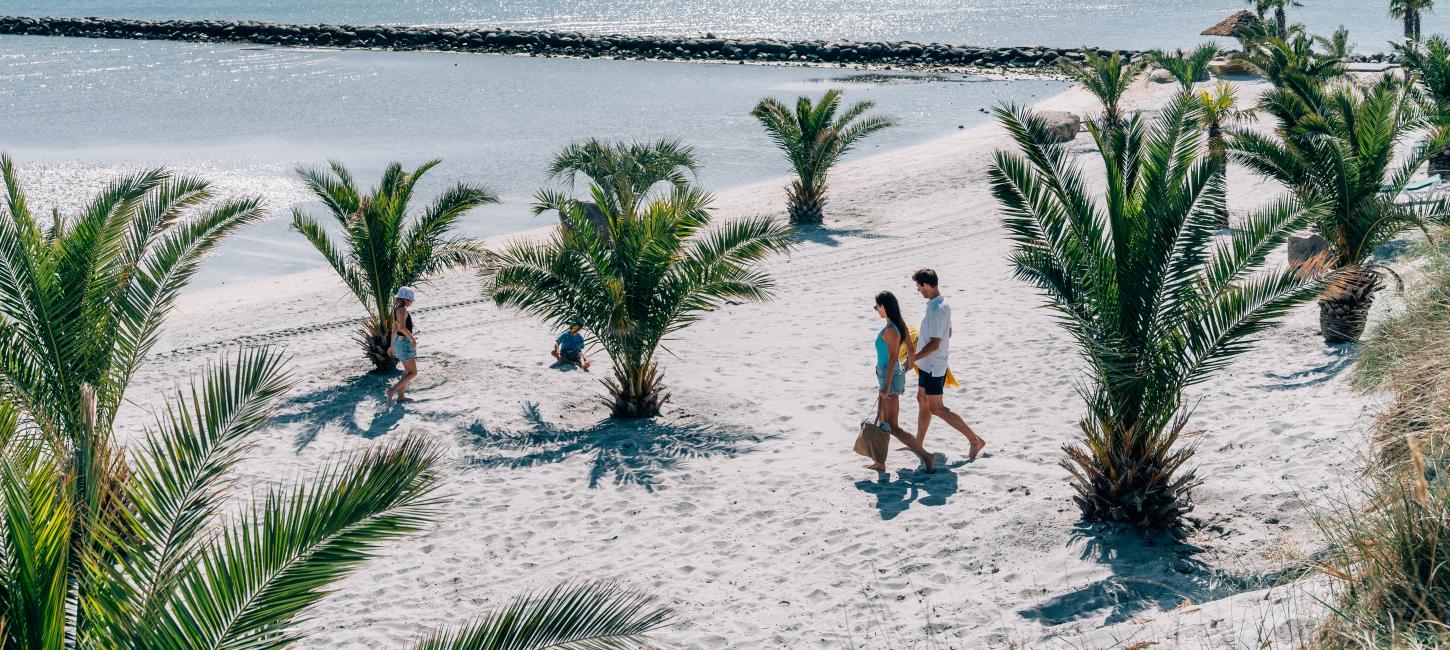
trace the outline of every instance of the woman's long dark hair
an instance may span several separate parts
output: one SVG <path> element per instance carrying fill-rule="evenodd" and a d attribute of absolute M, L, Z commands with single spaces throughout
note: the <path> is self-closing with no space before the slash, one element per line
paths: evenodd
<path fill-rule="evenodd" d="M 896 327 L 900 339 L 904 344 L 909 342 L 909 332 L 903 319 L 897 298 L 889 291 L 884 291 L 877 294 L 875 298 L 875 304 L 884 308 L 888 321 Z"/>

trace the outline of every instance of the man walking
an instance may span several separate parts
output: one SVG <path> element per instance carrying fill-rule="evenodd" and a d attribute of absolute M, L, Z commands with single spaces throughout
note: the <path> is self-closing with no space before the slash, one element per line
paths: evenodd
<path fill-rule="evenodd" d="M 947 371 L 950 341 L 952 331 L 950 307 L 946 303 L 938 288 L 938 276 L 934 270 L 925 267 L 911 276 L 920 294 L 929 301 L 918 333 L 915 351 L 904 359 L 903 367 L 907 372 L 916 367 L 918 379 L 918 418 L 917 441 L 924 445 L 925 436 L 933 416 L 938 417 L 966 437 L 970 445 L 968 459 L 975 459 L 987 444 L 974 432 L 962 418 L 942 404 Z"/>

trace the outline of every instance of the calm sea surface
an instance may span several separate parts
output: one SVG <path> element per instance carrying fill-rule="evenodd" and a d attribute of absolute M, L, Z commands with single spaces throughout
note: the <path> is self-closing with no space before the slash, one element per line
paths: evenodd
<path fill-rule="evenodd" d="M 1001 102 L 1030 103 L 1065 88 L 1059 81 L 986 81 L 964 76 L 865 75 L 840 69 L 560 59 L 444 53 L 309 50 L 170 42 L 0 36 L 0 147 L 26 164 L 60 170 L 43 192 L 67 194 L 65 178 L 92 178 L 144 163 L 198 168 L 236 187 L 265 194 L 278 215 L 232 241 L 208 267 L 206 283 L 304 270 L 321 264 L 286 227 L 285 211 L 304 199 L 286 179 L 294 166 L 340 159 L 369 184 L 390 160 L 413 165 L 434 157 L 444 159 L 423 191 L 460 180 L 484 184 L 501 194 L 502 204 L 473 212 L 463 227 L 471 236 L 512 232 L 548 224 L 527 211 L 532 195 L 544 184 L 547 159 L 566 143 L 588 136 L 616 139 L 678 138 L 697 147 L 703 167 L 699 182 L 715 191 L 785 174 L 790 170 L 747 112 L 767 94 L 787 98 L 841 87 L 849 100 L 871 100 L 902 124 L 868 141 L 853 156 L 923 142 L 985 121 L 981 110 Z"/>
<path fill-rule="evenodd" d="M 392 159 L 413 165 L 433 157 L 445 159 L 429 186 L 463 180 L 494 187 L 504 202 L 472 214 L 464 228 L 471 236 L 511 232 L 545 224 L 527 213 L 531 195 L 543 185 L 546 161 L 560 146 L 580 138 L 679 138 L 697 147 L 704 167 L 700 182 L 715 191 L 783 174 L 788 170 L 746 112 L 762 96 L 792 97 L 842 87 L 850 100 L 870 99 L 902 122 L 855 153 L 861 155 L 925 141 L 986 120 L 981 110 L 1000 102 L 1030 103 L 1063 89 L 1057 81 L 985 81 L 965 76 L 867 75 L 836 69 L 558 59 L 439 53 L 303 50 L 235 45 L 0 36 L 0 148 L 47 171 L 38 193 L 73 198 L 86 182 L 142 164 L 167 164 L 203 170 L 228 186 L 265 194 L 278 215 L 229 241 L 201 278 L 204 285 L 312 268 L 320 261 L 286 229 L 285 211 L 307 200 L 287 178 L 295 165 L 341 159 L 362 179 L 371 179 Z M 903 39 L 976 44 L 1084 44 L 1130 48 L 1186 46 L 1202 41 L 1197 32 L 1245 4 L 1237 0 L 736 0 L 516 0 L 485 2 L 465 0 L 0 0 L 0 14 L 255 19 L 295 22 L 449 24 L 567 28 L 586 31 L 803 38 Z M 1361 49 L 1380 50 L 1399 26 L 1384 15 L 1384 0 L 1304 0 L 1290 15 L 1319 31 L 1347 24 Z M 1446 31 L 1450 9 L 1425 18 L 1427 32 Z"/>
<path fill-rule="evenodd" d="M 655 34 L 714 34 L 726 36 L 916 40 L 985 45 L 1092 45 L 1122 48 L 1179 47 L 1199 41 L 1198 32 L 1248 4 L 1240 0 L 534 0 L 2 0 L 0 13 L 22 15 L 118 16 L 149 18 L 240 18 L 298 22 L 440 24 L 543 27 Z M 1331 31 L 1340 24 L 1348 26 L 1362 49 L 1383 50 L 1385 41 L 1399 36 L 1399 26 L 1386 15 L 1387 0 L 1302 0 L 1302 7 L 1290 8 L 1291 19 L 1318 31 Z M 1425 17 L 1425 32 L 1450 31 L 1450 7 Z"/>

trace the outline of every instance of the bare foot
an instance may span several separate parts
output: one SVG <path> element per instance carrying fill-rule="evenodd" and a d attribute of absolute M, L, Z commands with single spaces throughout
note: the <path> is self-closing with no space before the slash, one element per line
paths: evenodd
<path fill-rule="evenodd" d="M 926 474 L 934 474 L 934 458 L 929 456 L 925 458 L 924 457 L 923 462 L 926 468 Z"/>
<path fill-rule="evenodd" d="M 979 437 L 977 438 L 971 443 L 969 451 L 968 458 L 970 460 L 976 459 L 981 452 L 986 446 L 985 440 Z"/>
<path fill-rule="evenodd" d="M 393 406 L 394 400 L 393 394 L 393 390 L 390 386 L 385 392 L 386 396 L 386 404 L 389 408 Z"/>
<path fill-rule="evenodd" d="M 871 470 L 880 471 L 886 471 L 887 467 L 883 464 L 871 464 L 864 467 Z"/>

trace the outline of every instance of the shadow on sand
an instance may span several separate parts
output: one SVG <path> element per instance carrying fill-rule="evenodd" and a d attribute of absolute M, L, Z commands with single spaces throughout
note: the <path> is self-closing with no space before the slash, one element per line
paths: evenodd
<path fill-rule="evenodd" d="M 417 414 L 427 406 L 429 392 L 447 383 L 447 380 L 423 385 L 414 384 L 408 391 L 412 399 L 403 406 L 386 407 L 384 392 L 402 373 L 388 374 L 369 373 L 348 378 L 337 384 L 324 386 L 291 397 L 281 404 L 278 415 L 273 418 L 274 423 L 284 425 L 300 423 L 302 427 L 293 443 L 298 452 L 310 445 L 324 429 L 331 425 L 348 434 L 371 439 L 379 437 L 396 428 L 406 412 Z"/>
<path fill-rule="evenodd" d="M 836 247 L 848 239 L 881 239 L 886 237 L 873 230 L 857 228 L 835 228 L 819 225 L 797 225 L 796 230 L 796 239 L 801 242 L 806 242 L 819 244 L 829 247 Z"/>
<path fill-rule="evenodd" d="M 875 495 L 877 500 L 876 506 L 883 520 L 891 520 L 906 510 L 914 503 L 924 506 L 938 506 L 946 504 L 948 499 L 958 491 L 958 479 L 955 470 L 971 462 L 966 460 L 951 464 L 945 463 L 945 454 L 935 453 L 935 472 L 930 475 L 918 469 L 898 469 L 894 478 L 887 472 L 879 471 L 876 481 L 859 481 L 854 485 L 859 490 Z"/>
<path fill-rule="evenodd" d="M 1105 626 L 1125 621 L 1150 608 L 1172 609 L 1186 602 L 1202 602 L 1218 591 L 1209 568 L 1196 558 L 1202 549 L 1167 537 L 1146 539 L 1136 531 L 1114 527 L 1079 525 L 1068 544 L 1082 544 L 1081 559 L 1092 559 L 1110 569 L 1111 576 L 1018 612 L 1022 617 L 1039 622 L 1045 626 L 1054 626 L 1106 612 Z"/>
<path fill-rule="evenodd" d="M 1333 347 L 1333 351 L 1327 354 L 1332 358 L 1324 364 L 1303 370 L 1285 373 L 1265 372 L 1264 376 L 1274 382 L 1259 387 L 1268 390 L 1290 390 L 1318 385 L 1332 380 L 1353 365 L 1358 356 L 1354 354 L 1357 345 L 1352 343 Z"/>
<path fill-rule="evenodd" d="M 477 451 L 468 459 L 473 466 L 519 468 L 563 462 L 577 456 L 589 458 L 588 486 L 595 489 L 605 479 L 617 485 L 637 485 L 651 491 L 661 480 L 661 473 L 682 468 L 687 461 L 717 457 L 733 457 L 753 451 L 759 443 L 776 438 L 772 435 L 749 434 L 706 423 L 685 425 L 645 420 L 605 420 L 584 429 L 566 429 L 545 421 L 535 403 L 529 403 L 522 412 L 528 427 L 521 431 L 492 430 L 480 422 L 475 422 L 464 430 L 465 440 L 474 444 Z"/>

